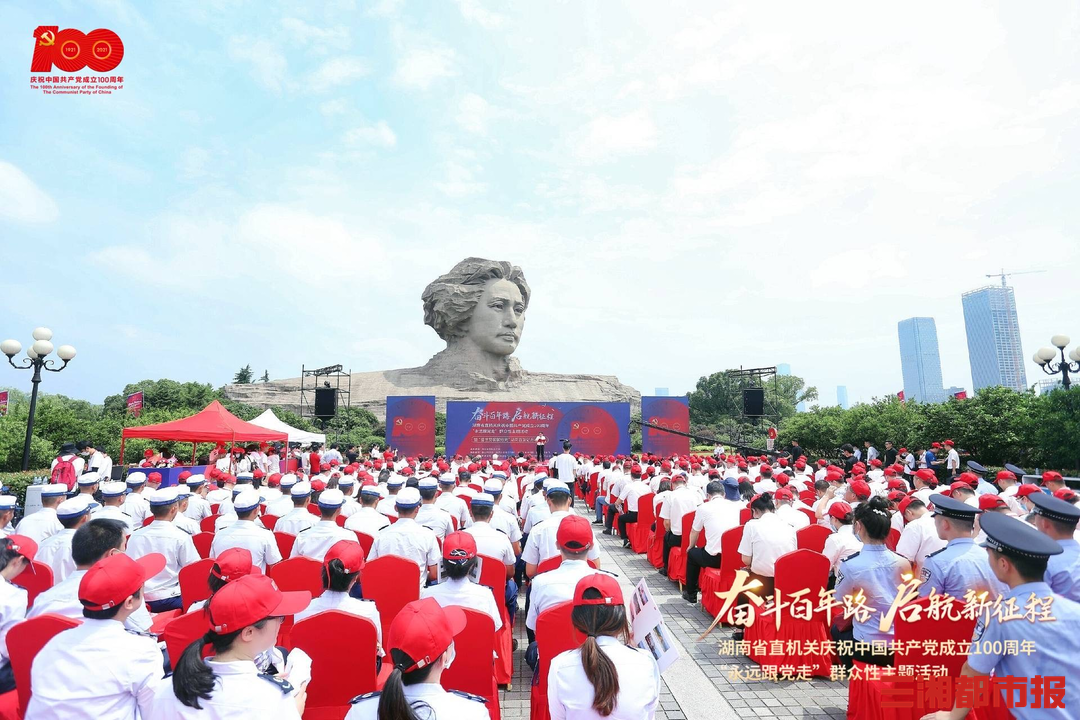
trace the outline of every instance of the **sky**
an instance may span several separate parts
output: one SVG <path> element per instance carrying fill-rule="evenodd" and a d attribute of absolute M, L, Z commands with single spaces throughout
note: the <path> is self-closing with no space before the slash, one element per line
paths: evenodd
<path fill-rule="evenodd" d="M 841 384 L 855 403 L 902 389 L 896 322 L 917 315 L 937 319 L 944 385 L 971 386 L 960 294 L 1000 280 L 987 273 L 1042 270 L 1013 278 L 1025 358 L 1059 332 L 1080 340 L 1080 244 L 1077 239 L 1080 202 L 1080 6 L 1072 2 L 829 3 L 577 2 L 496 3 L 491 0 L 319 2 L 69 0 L 0 4 L 0 334 L 29 345 L 31 329 L 44 324 L 79 354 L 63 373 L 47 376 L 41 389 L 99 402 L 132 381 L 163 378 L 225 384 L 246 363 L 275 379 L 299 376 L 300 367 L 339 364 L 356 372 L 418 366 L 444 345 L 423 322 L 420 295 L 426 284 L 468 255 L 508 260 L 522 267 L 534 292 L 517 356 L 527 370 L 612 375 L 644 392 L 692 390 L 699 377 L 728 368 L 789 364 L 831 405 Z M 107 97 L 47 96 L 29 87 L 33 32 L 38 25 L 114 30 L 124 42 L 123 89 Z M 29 374 L 6 369 L 0 383 L 29 389 Z M 1044 376 L 1028 359 L 1028 384 Z"/>

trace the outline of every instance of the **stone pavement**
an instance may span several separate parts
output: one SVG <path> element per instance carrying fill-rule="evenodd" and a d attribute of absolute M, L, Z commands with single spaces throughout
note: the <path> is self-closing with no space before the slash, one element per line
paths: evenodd
<path fill-rule="evenodd" d="M 658 720 L 714 720 L 752 716 L 791 720 L 798 718 L 846 718 L 847 684 L 841 681 L 817 680 L 793 682 L 774 682 L 733 680 L 728 677 L 730 670 L 757 667 L 746 657 L 718 654 L 719 642 L 732 637 L 734 631 L 718 627 L 703 641 L 696 640 L 712 621 L 699 605 L 692 606 L 681 598 L 679 585 L 659 575 L 646 558 L 621 547 L 621 539 L 598 533 L 602 568 L 619 573 L 625 588 L 631 588 L 644 577 L 663 613 L 669 629 L 681 647 L 682 657 L 663 674 Z M 523 592 L 514 636 L 519 638 L 519 648 L 515 655 L 515 676 L 512 688 L 499 690 L 503 720 L 528 719 L 531 675 L 525 663 L 524 598 Z M 582 504 L 576 500 L 575 507 L 583 512 Z"/>

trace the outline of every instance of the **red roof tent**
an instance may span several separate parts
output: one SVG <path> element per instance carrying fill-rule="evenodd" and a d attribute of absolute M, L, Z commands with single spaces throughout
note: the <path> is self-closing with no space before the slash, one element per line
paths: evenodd
<path fill-rule="evenodd" d="M 220 402 L 215 400 L 208 405 L 205 409 L 190 417 L 158 424 L 123 428 L 122 433 L 122 441 L 131 438 L 178 441 L 195 443 L 202 442 L 213 442 L 230 443 L 235 442 L 288 441 L 287 433 L 272 430 L 245 422 L 228 411 Z M 121 464 L 123 461 L 123 449 L 121 449 Z"/>

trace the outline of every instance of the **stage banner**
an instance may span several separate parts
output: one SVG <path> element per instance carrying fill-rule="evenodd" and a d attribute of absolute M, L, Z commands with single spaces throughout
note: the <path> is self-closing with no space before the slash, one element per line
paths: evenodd
<path fill-rule="evenodd" d="M 126 405 L 127 409 L 133 416 L 138 417 L 140 414 L 143 407 L 143 392 L 139 391 L 126 397 Z"/>
<path fill-rule="evenodd" d="M 561 452 L 562 440 L 568 440 L 573 444 L 572 452 L 590 455 L 605 454 L 630 454 L 629 430 L 630 408 L 628 403 L 590 403 L 572 402 L 556 403 L 447 401 L 446 452 L 448 456 L 460 455 L 465 456 L 478 455 L 489 457 L 493 454 L 505 457 L 522 452 L 530 455 L 535 453 L 535 437 L 542 432 L 555 452 Z"/>
<path fill-rule="evenodd" d="M 642 396 L 642 418 L 643 422 L 685 433 L 689 432 L 689 410 L 687 397 L 670 397 Z M 690 438 L 649 427 L 642 427 L 643 452 L 665 457 L 676 454 L 681 456 L 690 454 Z"/>
<path fill-rule="evenodd" d="M 0 417 L 6 416 L 8 409 L 8 391 L 0 391 Z"/>
<path fill-rule="evenodd" d="M 386 396 L 386 446 L 398 450 L 400 456 L 412 457 L 421 456 L 431 458 L 435 451 L 435 396 Z"/>

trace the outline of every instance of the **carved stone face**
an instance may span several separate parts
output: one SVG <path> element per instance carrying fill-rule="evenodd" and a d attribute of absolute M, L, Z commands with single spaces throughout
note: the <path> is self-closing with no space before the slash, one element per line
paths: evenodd
<path fill-rule="evenodd" d="M 511 355 L 515 351 L 520 339 L 524 323 L 525 304 L 519 288 L 512 282 L 502 279 L 488 280 L 469 320 L 465 340 L 476 345 L 485 352 L 505 356 Z"/>

